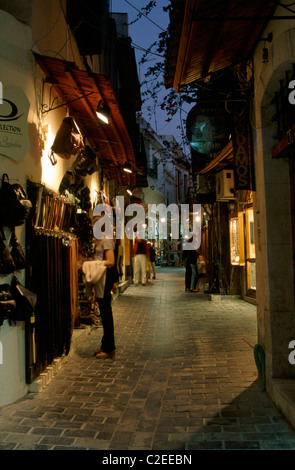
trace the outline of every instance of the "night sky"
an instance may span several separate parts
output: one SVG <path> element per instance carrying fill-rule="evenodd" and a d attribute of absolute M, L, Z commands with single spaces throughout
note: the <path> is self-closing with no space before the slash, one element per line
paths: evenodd
<path fill-rule="evenodd" d="M 144 80 L 144 74 L 147 67 L 153 66 L 156 62 L 165 60 L 157 55 L 149 55 L 148 60 L 145 65 L 138 64 L 144 53 L 140 48 L 146 49 L 158 39 L 158 34 L 167 29 L 169 22 L 169 14 L 163 11 L 163 7 L 171 3 L 167 0 L 163 0 L 157 1 L 157 5 L 148 16 L 150 20 L 143 16 L 135 22 L 134 21 L 138 16 L 140 9 L 148 4 L 150 0 L 110 0 L 110 10 L 113 12 L 128 13 L 129 24 L 129 34 L 132 39 L 133 46 L 135 50 L 138 66 L 138 71 L 140 82 Z M 183 146 L 181 135 L 181 131 L 177 127 L 180 123 L 180 113 L 176 114 L 170 123 L 166 122 L 167 117 L 166 113 L 154 105 L 151 100 L 147 103 L 143 104 L 142 111 L 143 116 L 158 134 L 169 134 L 174 135 L 177 141 L 182 148 L 188 152 Z M 186 118 L 188 112 L 192 105 L 185 106 L 181 113 L 182 119 Z M 160 98 L 165 96 L 169 92 L 163 86 L 162 91 L 157 94 Z M 149 105 L 152 110 L 152 116 L 148 111 L 147 106 Z M 156 52 L 155 47 L 152 51 Z"/>

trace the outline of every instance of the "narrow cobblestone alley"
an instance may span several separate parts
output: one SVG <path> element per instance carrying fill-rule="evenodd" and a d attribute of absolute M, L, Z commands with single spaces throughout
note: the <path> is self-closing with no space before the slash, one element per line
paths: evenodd
<path fill-rule="evenodd" d="M 256 307 L 239 299 L 211 301 L 206 296 L 184 291 L 184 270 L 180 268 L 158 268 L 158 279 L 149 281 L 146 286 L 131 286 L 113 303 L 117 352 L 115 360 L 98 360 L 92 355 L 101 338 L 101 328 L 93 329 L 45 388 L 41 392 L 29 394 L 19 402 L 0 408 L 0 450 L 54 450 L 65 449 L 116 450 L 242 450 L 295 449 L 295 435 L 284 418 L 261 390 L 252 349 L 256 343 Z"/>

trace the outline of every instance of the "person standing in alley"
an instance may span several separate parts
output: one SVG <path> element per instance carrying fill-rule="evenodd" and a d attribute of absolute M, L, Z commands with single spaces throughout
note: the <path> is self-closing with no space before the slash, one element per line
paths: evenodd
<path fill-rule="evenodd" d="M 156 268 L 155 264 L 156 258 L 156 254 L 154 249 L 152 243 L 150 243 L 150 256 L 151 268 L 153 272 L 153 279 L 156 279 Z"/>
<path fill-rule="evenodd" d="M 190 290 L 191 284 L 191 276 L 192 274 L 191 269 L 190 260 L 189 256 L 190 250 L 183 250 L 182 256 L 182 260 L 185 266 L 185 290 L 188 291 Z"/>
<path fill-rule="evenodd" d="M 206 270 L 206 266 L 205 259 L 201 252 L 199 252 L 198 261 L 197 260 L 198 268 L 198 276 L 197 287 L 197 291 L 201 291 L 204 292 L 205 282 Z"/>
<path fill-rule="evenodd" d="M 189 250 L 188 255 L 189 262 L 191 269 L 191 277 L 190 292 L 198 292 L 199 290 L 198 288 L 197 290 L 198 272 L 198 265 L 197 263 L 199 254 L 198 253 L 196 249 L 193 249 Z"/>
<path fill-rule="evenodd" d="M 115 346 L 113 316 L 111 302 L 111 291 L 114 283 L 112 266 L 113 267 L 115 263 L 115 254 L 114 256 L 115 245 L 114 240 L 110 238 L 105 237 L 101 239 L 94 239 L 94 260 L 103 261 L 106 268 L 105 286 L 104 287 L 103 297 L 96 297 L 100 312 L 103 329 L 103 335 L 100 348 L 93 353 L 99 359 L 114 358 L 116 349 Z"/>
<path fill-rule="evenodd" d="M 134 284 L 137 285 L 140 281 L 144 285 L 146 285 L 147 279 L 147 261 L 149 257 L 149 251 L 148 246 L 145 240 L 136 237 L 135 242 L 133 247 L 134 263 Z"/>

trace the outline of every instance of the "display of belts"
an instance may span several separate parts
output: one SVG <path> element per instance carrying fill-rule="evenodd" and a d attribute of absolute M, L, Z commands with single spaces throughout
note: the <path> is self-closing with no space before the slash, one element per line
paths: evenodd
<path fill-rule="evenodd" d="M 26 323 L 26 379 L 29 384 L 56 358 L 69 353 L 72 333 L 77 313 L 77 288 L 78 284 L 77 267 L 78 243 L 77 237 L 72 234 L 70 230 L 75 212 L 74 206 L 63 197 L 53 192 L 44 185 L 28 181 L 28 194 L 33 206 L 30 217 L 27 221 L 26 228 L 26 251 L 29 268 L 26 278 L 27 287 L 37 294 L 37 300 L 35 314 L 35 323 Z"/>

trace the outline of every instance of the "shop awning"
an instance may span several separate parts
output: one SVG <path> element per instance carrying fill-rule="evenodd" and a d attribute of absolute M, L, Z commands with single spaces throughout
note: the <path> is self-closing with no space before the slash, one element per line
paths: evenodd
<path fill-rule="evenodd" d="M 220 171 L 223 169 L 230 167 L 228 166 L 233 166 L 233 144 L 231 140 L 230 140 L 226 146 L 222 149 L 222 151 L 217 154 L 204 168 L 197 172 L 195 173 L 202 175 Z"/>
<path fill-rule="evenodd" d="M 165 65 L 165 82 L 166 88 L 174 87 L 176 91 L 180 92 L 182 87 L 193 83 L 227 67 L 238 64 L 249 58 L 262 34 L 267 23 L 271 18 L 274 10 L 278 2 L 273 0 L 250 0 L 239 2 L 235 0 L 177 0 L 171 0 L 170 22 Z"/>
<path fill-rule="evenodd" d="M 78 69 L 75 63 L 56 58 L 34 53 L 35 58 L 46 77 L 46 81 L 51 84 L 61 98 L 62 102 L 66 104 L 69 110 L 69 115 L 75 119 L 83 135 L 87 138 L 100 160 L 104 172 L 110 179 L 114 178 L 122 185 L 128 185 L 135 186 L 135 174 L 128 174 L 123 171 L 123 166 L 127 161 L 133 170 L 137 169 L 133 146 L 118 105 L 111 83 L 105 76 Z M 111 119 L 109 124 L 101 124 L 98 120 L 95 112 L 101 99 L 110 111 Z"/>

